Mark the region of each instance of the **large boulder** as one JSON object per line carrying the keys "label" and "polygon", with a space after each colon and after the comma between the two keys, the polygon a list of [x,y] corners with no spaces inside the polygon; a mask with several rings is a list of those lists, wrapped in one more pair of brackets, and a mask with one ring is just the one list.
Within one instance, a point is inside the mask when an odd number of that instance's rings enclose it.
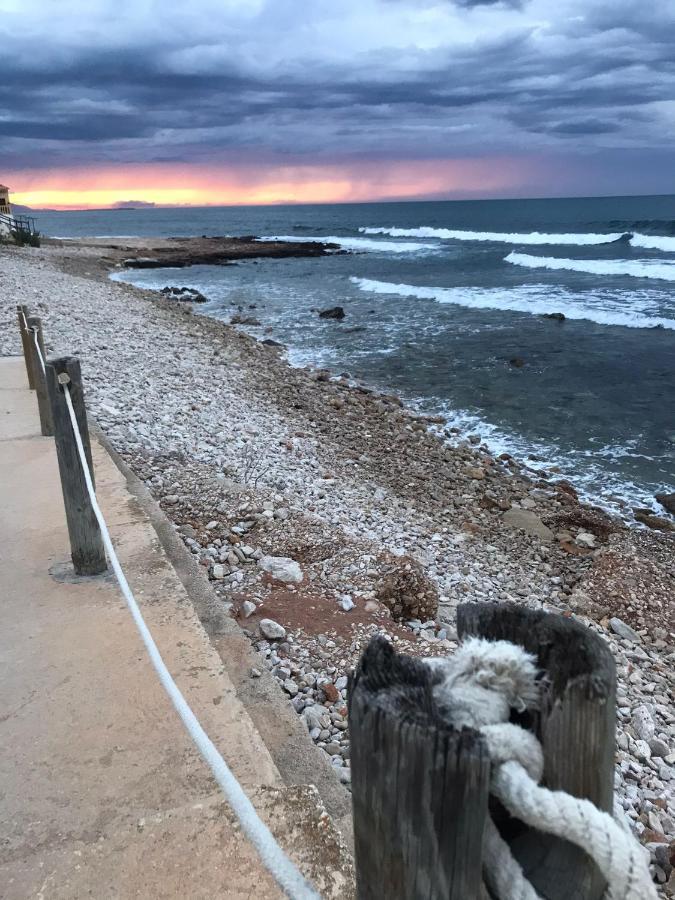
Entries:
{"label": "large boulder", "polygon": [[298,563],[290,558],[282,557],[263,556],[259,561],[259,567],[273,578],[284,583],[301,583],[304,577],[301,569]]}
{"label": "large boulder", "polygon": [[530,534],[538,537],[545,542],[551,542],[554,538],[554,534],[542,521],[535,513],[530,510],[516,508],[512,508],[503,514],[502,519],[507,525],[524,531]]}

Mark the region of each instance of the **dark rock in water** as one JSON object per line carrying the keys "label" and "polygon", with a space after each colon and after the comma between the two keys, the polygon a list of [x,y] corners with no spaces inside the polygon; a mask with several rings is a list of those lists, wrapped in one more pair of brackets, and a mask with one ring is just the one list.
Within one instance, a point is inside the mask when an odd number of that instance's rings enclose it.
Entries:
{"label": "dark rock in water", "polygon": [[337,306],[332,308],[324,310],[318,313],[321,318],[340,320],[345,319],[345,313],[344,308],[340,306]]}
{"label": "dark rock in water", "polygon": [[230,323],[232,325],[237,325],[260,326],[261,324],[259,320],[254,317],[250,316],[243,316],[239,314],[236,314],[231,318]]}
{"label": "dark rock in water", "polygon": [[167,286],[159,290],[162,294],[169,298],[184,302],[190,302],[203,303],[207,302],[207,298],[200,292],[196,290],[185,286],[181,287],[173,286]]}
{"label": "dark rock in water", "polygon": [[520,357],[515,357],[509,360],[509,364],[514,367],[520,368],[525,365],[525,360]]}
{"label": "dark rock in water", "polygon": [[665,326],[662,324],[657,324],[653,326],[652,325],[652,330],[665,330]]}
{"label": "dark rock in water", "polygon": [[283,344],[272,339],[267,338],[261,341],[260,343],[265,346],[269,347],[284,348]]}
{"label": "dark rock in water", "polygon": [[542,314],[542,317],[545,318],[560,321],[565,321],[566,317],[563,313],[559,312],[555,312],[553,313]]}
{"label": "dark rock in water", "polygon": [[675,493],[660,493],[655,495],[656,500],[669,512],[675,516]]}
{"label": "dark rock in water", "polygon": [[633,510],[635,519],[652,529],[670,532],[675,532],[675,524],[669,519],[654,514],[652,510],[638,508]]}
{"label": "dark rock in water", "polygon": [[351,327],[344,330],[344,333],[355,333],[362,332],[366,330],[365,326],[353,326],[355,327]]}

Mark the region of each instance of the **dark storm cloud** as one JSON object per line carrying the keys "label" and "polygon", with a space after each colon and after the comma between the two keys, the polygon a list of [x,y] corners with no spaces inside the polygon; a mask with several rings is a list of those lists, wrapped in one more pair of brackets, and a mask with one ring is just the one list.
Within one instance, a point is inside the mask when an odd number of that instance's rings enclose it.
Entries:
{"label": "dark storm cloud", "polygon": [[634,3],[566,0],[352,0],[336,15],[333,3],[302,4],[288,0],[241,4],[199,0],[180,12],[168,10],[146,19],[125,0],[93,14],[84,3],[66,2],[60,17],[52,18],[48,1],[30,0],[0,22],[0,68],[0,162],[10,167],[79,162],[276,160],[456,156],[517,153],[539,141],[542,152],[582,140],[585,148],[666,147],[673,139],[675,7],[666,0],[638,10]]}

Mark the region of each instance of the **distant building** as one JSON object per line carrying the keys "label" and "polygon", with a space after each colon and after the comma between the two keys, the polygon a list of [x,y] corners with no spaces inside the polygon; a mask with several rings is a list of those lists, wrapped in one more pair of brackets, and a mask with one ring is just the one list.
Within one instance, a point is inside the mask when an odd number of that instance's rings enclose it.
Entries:
{"label": "distant building", "polygon": [[12,216],[9,198],[9,188],[0,184],[0,238],[9,236],[11,234]]}
{"label": "distant building", "polygon": [[5,186],[0,184],[0,215],[4,215],[11,216],[11,209],[9,199],[9,188]]}

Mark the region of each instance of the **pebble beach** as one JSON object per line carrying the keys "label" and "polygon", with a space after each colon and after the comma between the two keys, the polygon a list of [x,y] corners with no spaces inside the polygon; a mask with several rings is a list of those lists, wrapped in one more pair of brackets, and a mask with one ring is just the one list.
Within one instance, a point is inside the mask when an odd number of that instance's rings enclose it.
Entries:
{"label": "pebble beach", "polygon": [[675,520],[668,512],[636,528],[580,500],[573,482],[562,478],[555,468],[532,470],[524,460],[490,454],[477,435],[450,428],[442,417],[422,416],[397,398],[319,369],[290,367],[281,346],[200,314],[197,306],[111,280],[100,247],[70,244],[0,250],[0,355],[20,354],[15,304],[25,303],[32,314],[42,316],[48,355],[77,355],[81,360],[87,409],[114,448],[151,491],[195,558],[202,564],[220,603],[235,617],[281,685],[279,702],[290,702],[347,790],[350,782],[349,736],[346,718],[346,679],[371,635],[385,634],[401,651],[421,656],[443,656],[457,648],[456,608],[462,602],[512,602],[577,618],[606,639],[617,662],[616,803],[650,856],[652,875],[664,896],[675,896]]}

